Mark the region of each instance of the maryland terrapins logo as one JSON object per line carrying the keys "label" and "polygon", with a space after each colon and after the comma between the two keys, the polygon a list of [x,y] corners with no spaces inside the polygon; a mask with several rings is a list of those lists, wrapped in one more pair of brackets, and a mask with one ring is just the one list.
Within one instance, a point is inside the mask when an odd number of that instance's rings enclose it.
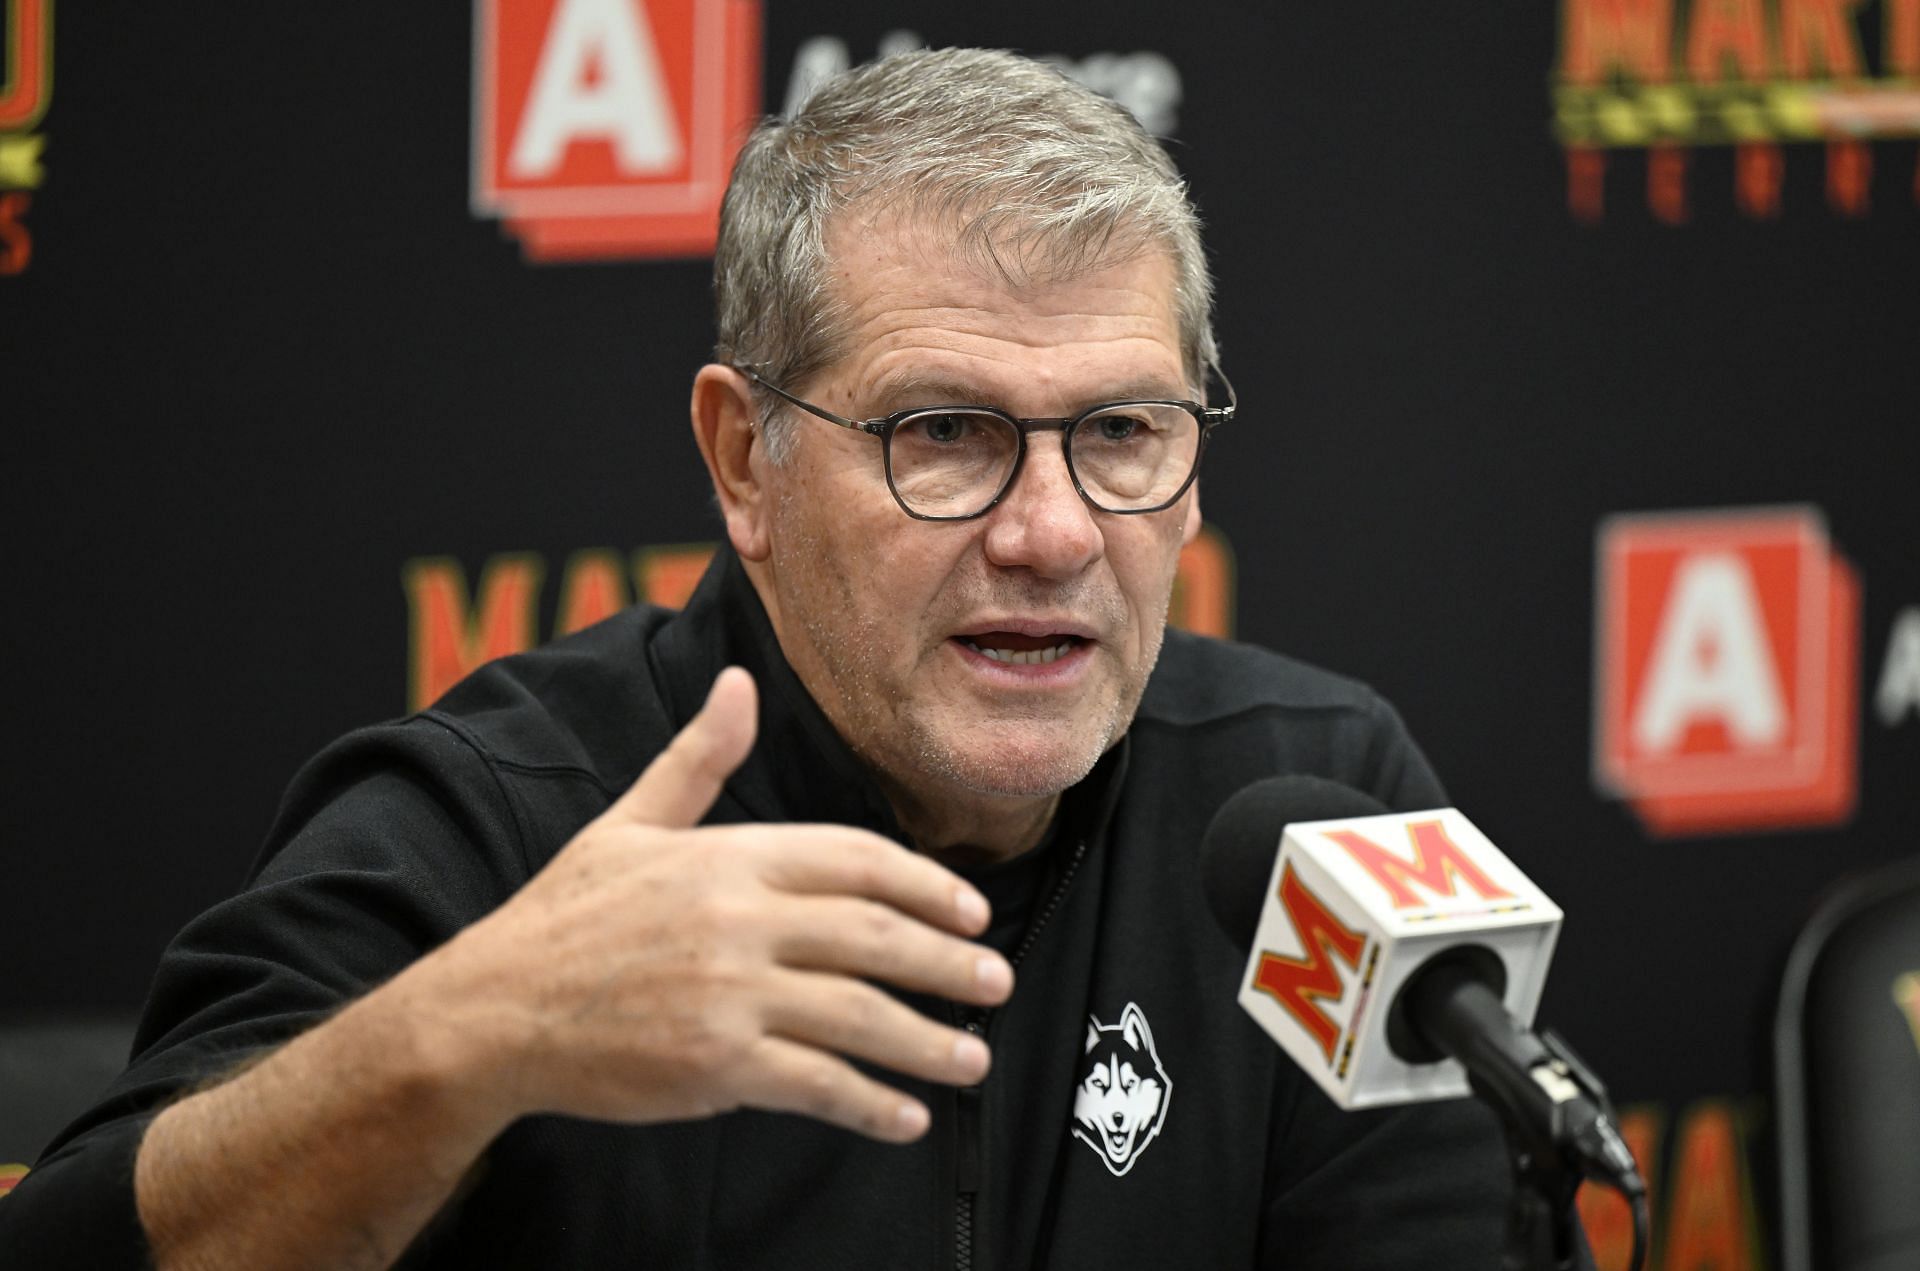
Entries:
{"label": "maryland terrapins logo", "polygon": [[[1826,204],[1835,215],[1852,218],[1872,212],[1876,139],[1906,139],[1920,131],[1920,0],[1692,0],[1561,0],[1560,58],[1554,76],[1554,128],[1566,150],[1569,211],[1579,220],[1598,223],[1604,216],[1609,155],[1644,150],[1646,202],[1655,219],[1674,225],[1689,220],[1689,155],[1701,146],[1732,148],[1734,205],[1749,219],[1771,219],[1782,214],[1786,160],[1782,143],[1819,146],[1824,158]],[[1881,180],[1882,198],[1905,184],[1912,204],[1920,208],[1920,164],[1907,175]]]}

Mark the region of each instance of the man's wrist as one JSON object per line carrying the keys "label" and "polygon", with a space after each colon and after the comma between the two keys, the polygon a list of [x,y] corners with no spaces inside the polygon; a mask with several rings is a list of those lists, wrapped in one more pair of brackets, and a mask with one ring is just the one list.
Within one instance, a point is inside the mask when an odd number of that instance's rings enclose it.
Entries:
{"label": "man's wrist", "polygon": [[[232,1077],[161,1112],[148,1127],[135,1162],[136,1202],[158,1266],[304,1265],[353,1267],[385,1265],[412,1239],[509,1119],[463,1078],[473,1064],[431,1007],[397,978]],[[285,1194],[304,1198],[297,1221],[280,1206],[260,1207],[247,1179],[271,1177]]]}
{"label": "man's wrist", "polygon": [[518,1117],[542,1109],[521,1078],[534,1066],[531,1057],[537,1032],[528,1013],[514,1004],[510,985],[487,973],[484,960],[475,958],[474,929],[468,929],[348,1009],[367,1016],[363,1024],[371,1048],[387,1051],[382,1080],[392,1084],[392,1096],[414,1102],[441,1124],[450,1140],[471,1145],[474,1155]]}

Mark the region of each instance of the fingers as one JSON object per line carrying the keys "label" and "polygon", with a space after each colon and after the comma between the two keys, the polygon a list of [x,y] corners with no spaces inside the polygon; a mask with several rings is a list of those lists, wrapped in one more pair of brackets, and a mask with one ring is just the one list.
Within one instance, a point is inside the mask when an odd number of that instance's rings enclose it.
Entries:
{"label": "fingers", "polygon": [[719,674],[701,710],[613,806],[612,815],[662,828],[686,828],[695,825],[711,807],[727,779],[751,751],[757,728],[757,690],[751,676],[739,667],[728,667]]}
{"label": "fingers", "polygon": [[740,1101],[748,1106],[800,1114],[831,1123],[881,1141],[903,1143],[919,1138],[930,1125],[930,1116],[924,1104],[862,1074],[845,1061],[807,1045],[770,1036],[758,1041],[750,1086],[740,1092]]}
{"label": "fingers", "polygon": [[769,886],[792,893],[857,896],[881,902],[939,928],[964,935],[978,935],[986,929],[990,915],[987,902],[974,887],[935,862],[875,834],[834,826],[801,826],[782,838],[777,850],[768,852],[760,875]]}
{"label": "fingers", "polygon": [[927,1081],[953,1085],[971,1085],[984,1078],[991,1063],[988,1048],[980,1036],[936,1022],[870,984],[835,975],[782,969],[770,977],[779,990],[769,996],[762,1025],[768,1033]]}
{"label": "fingers", "polygon": [[1001,1005],[1011,993],[1014,975],[1006,959],[995,950],[939,932],[878,902],[850,897],[810,896],[788,899],[777,912],[771,926],[777,933],[773,951],[776,959],[785,966],[886,982],[896,987],[984,1007]]}

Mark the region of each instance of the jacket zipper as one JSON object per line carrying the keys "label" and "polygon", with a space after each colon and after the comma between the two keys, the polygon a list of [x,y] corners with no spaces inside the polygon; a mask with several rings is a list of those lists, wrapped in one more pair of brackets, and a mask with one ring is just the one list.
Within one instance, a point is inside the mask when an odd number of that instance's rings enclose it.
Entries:
{"label": "jacket zipper", "polygon": [[[983,1085],[978,1084],[956,1090],[956,1191],[954,1221],[955,1271],[974,1271],[974,1210],[982,1174],[981,1112]],[[1027,933],[1008,962],[1016,971],[1061,903],[1086,854],[1088,844],[1082,839],[1036,918],[1028,926]],[[962,1011],[959,1022],[962,1028],[984,1039],[994,1014],[991,1009],[971,1008]]]}

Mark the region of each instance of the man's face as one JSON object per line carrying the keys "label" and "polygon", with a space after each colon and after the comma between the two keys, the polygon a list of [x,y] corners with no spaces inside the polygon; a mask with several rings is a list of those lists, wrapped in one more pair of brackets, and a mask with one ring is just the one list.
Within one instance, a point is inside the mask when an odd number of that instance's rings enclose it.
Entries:
{"label": "man's face", "polygon": [[[894,791],[925,804],[1051,796],[1081,779],[1128,725],[1159,651],[1178,554],[1199,525],[1196,491],[1162,512],[1121,516],[1091,509],[1072,487],[1058,431],[1032,434],[1019,478],[996,507],[975,520],[939,523],[910,519],[887,491],[879,439],[800,415],[792,454],[781,468],[754,458],[768,496],[765,577],[769,612],[791,664],[839,731]],[[918,405],[973,403],[997,406],[1019,417],[1064,417],[1106,400],[1190,397],[1183,375],[1169,256],[1157,250],[1067,282],[1014,290],[950,259],[944,247],[897,225],[855,223],[830,237],[834,283],[848,311],[848,356],[797,391],[835,413],[864,420]]]}

